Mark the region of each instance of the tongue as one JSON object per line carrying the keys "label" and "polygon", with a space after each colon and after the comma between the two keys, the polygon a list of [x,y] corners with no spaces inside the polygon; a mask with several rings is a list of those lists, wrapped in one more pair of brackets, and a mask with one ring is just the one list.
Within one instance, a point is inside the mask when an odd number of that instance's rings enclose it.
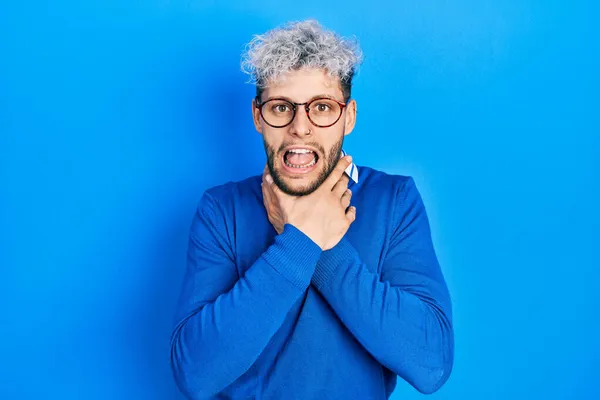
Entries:
{"label": "tongue", "polygon": [[312,162],[315,157],[315,154],[313,153],[300,154],[288,152],[286,155],[286,159],[288,163],[296,165],[305,165],[311,162]]}

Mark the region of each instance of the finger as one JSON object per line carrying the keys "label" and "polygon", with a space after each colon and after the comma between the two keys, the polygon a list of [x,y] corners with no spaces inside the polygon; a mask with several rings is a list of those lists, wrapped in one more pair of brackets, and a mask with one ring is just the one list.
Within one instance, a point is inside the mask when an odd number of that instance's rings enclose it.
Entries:
{"label": "finger", "polygon": [[270,174],[266,172],[265,176],[264,181],[265,179],[265,186],[268,188],[266,189],[270,191],[273,193],[275,192],[275,188],[276,186]]}
{"label": "finger", "polygon": [[276,229],[279,232],[284,225],[283,221],[279,218],[272,218],[272,224]]}
{"label": "finger", "polygon": [[272,187],[271,185],[266,182],[262,185],[263,196],[265,207],[268,208],[273,207],[277,199],[276,198],[273,192]]}
{"label": "finger", "polygon": [[327,188],[328,190],[332,190],[335,185],[340,179],[343,175],[346,168],[351,164],[352,160],[352,156],[343,156],[338,162],[336,166],[327,179],[324,183],[323,186]]}
{"label": "finger", "polygon": [[269,222],[278,230],[278,233],[281,233],[277,227],[284,226],[283,222],[278,212],[274,211],[279,207],[274,204],[276,200],[273,199],[273,195],[269,185],[265,183],[266,184],[261,184],[263,195],[263,201],[267,214]]}
{"label": "finger", "polygon": [[347,189],[344,193],[341,198],[341,204],[344,209],[345,209],[349,206],[351,201],[352,193],[350,189]]}
{"label": "finger", "polygon": [[275,225],[279,222],[279,218],[277,210],[279,208],[274,204],[273,200],[273,196],[269,191],[268,189],[265,189],[265,198],[264,203],[265,209],[267,213],[268,218],[271,223],[271,224]]}
{"label": "finger", "polygon": [[271,196],[273,200],[278,202],[279,198],[284,196],[283,192],[280,189],[274,182],[270,174],[267,174],[265,177],[266,185],[268,186],[268,190],[271,192]]}
{"label": "finger", "polygon": [[271,189],[274,183],[274,182],[270,174],[271,173],[267,173],[269,172],[265,173],[263,180],[264,180],[265,186],[266,186],[270,189]]}
{"label": "finger", "polygon": [[332,190],[332,191],[337,198],[341,197],[346,191],[348,189],[349,179],[348,175],[344,173],[342,176],[335,185]]}
{"label": "finger", "polygon": [[268,191],[267,185],[263,183],[261,185],[263,197],[263,203],[266,209],[267,208],[268,210],[268,206],[270,203],[270,195]]}
{"label": "finger", "polygon": [[352,223],[355,221],[356,217],[356,207],[354,206],[350,206],[346,212],[346,217],[349,222]]}

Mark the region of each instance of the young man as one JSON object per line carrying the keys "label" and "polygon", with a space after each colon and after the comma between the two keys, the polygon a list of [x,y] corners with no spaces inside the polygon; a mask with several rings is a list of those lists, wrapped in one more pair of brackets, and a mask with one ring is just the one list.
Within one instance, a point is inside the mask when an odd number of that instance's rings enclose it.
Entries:
{"label": "young man", "polygon": [[350,97],[352,78],[362,56],[356,45],[323,28],[313,20],[285,25],[255,38],[250,44],[242,65],[256,79],[257,95],[252,104],[254,123],[263,140],[268,160],[263,174],[211,188],[202,196],[191,227],[187,267],[172,342],[171,361],[175,378],[181,390],[192,399],[388,399],[399,375],[422,393],[433,393],[447,381],[453,364],[453,334],[450,296],[433,248],[426,211],[412,177],[391,175],[363,166],[357,167],[342,150],[343,137],[351,133],[355,124],[357,105]]}

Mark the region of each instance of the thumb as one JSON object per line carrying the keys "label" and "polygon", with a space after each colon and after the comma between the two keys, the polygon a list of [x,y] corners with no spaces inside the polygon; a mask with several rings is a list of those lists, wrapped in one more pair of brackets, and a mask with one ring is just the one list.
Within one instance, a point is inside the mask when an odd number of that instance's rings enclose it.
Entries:
{"label": "thumb", "polygon": [[274,194],[279,197],[281,193],[281,191],[279,187],[275,184],[271,175],[267,173],[267,174],[265,177],[265,179],[268,184],[270,189],[273,193]]}

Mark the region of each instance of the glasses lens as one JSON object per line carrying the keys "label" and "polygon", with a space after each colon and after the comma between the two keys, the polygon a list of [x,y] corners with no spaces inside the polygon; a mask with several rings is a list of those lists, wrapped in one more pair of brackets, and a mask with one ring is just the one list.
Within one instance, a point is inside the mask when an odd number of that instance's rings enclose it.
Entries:
{"label": "glasses lens", "polygon": [[262,113],[263,117],[268,124],[275,126],[283,126],[291,122],[293,118],[293,106],[290,102],[283,100],[276,99],[265,102],[262,108]]}
{"label": "glasses lens", "polygon": [[317,99],[309,104],[309,116],[313,123],[320,126],[327,126],[335,123],[341,114],[341,106],[335,101],[328,99]]}

